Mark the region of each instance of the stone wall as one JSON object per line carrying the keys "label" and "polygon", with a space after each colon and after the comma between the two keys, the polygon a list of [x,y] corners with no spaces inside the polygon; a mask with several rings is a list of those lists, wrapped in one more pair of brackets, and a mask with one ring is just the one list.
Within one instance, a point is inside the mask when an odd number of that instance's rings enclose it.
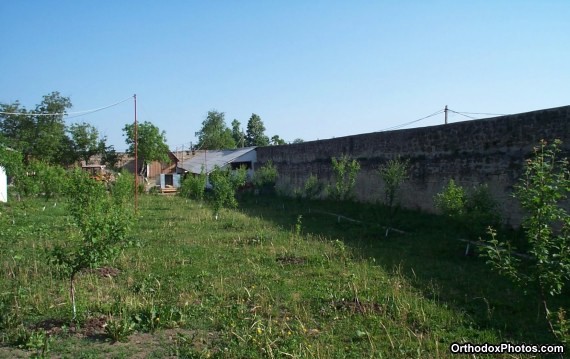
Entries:
{"label": "stone wall", "polygon": [[258,161],[262,164],[271,159],[277,167],[280,175],[278,185],[286,189],[301,188],[311,173],[326,183],[332,180],[331,157],[338,157],[344,154],[357,159],[362,166],[357,181],[356,190],[357,200],[374,201],[382,200],[383,184],[378,175],[378,167],[389,160],[399,156],[410,161],[410,179],[402,186],[400,202],[405,207],[433,212],[433,198],[451,178],[463,186],[469,187],[479,184],[488,184],[493,196],[500,201],[506,222],[517,226],[520,222],[521,213],[515,200],[511,197],[513,186],[522,173],[524,160],[530,156],[533,147],[542,139],[551,140],[557,138],[562,140],[565,154],[570,154],[570,106],[561,107],[487,119],[413,129],[372,133],[288,145],[257,148]]}

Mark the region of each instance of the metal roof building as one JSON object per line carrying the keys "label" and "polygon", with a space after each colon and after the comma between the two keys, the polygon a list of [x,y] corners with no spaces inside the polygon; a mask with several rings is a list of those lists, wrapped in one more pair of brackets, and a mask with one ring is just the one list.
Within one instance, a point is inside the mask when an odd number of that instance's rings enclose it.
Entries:
{"label": "metal roof building", "polygon": [[255,150],[256,147],[247,147],[233,150],[202,150],[194,151],[189,157],[179,161],[177,167],[179,172],[198,174],[204,172],[207,174],[211,173],[216,167],[223,168],[230,165],[232,169],[236,169],[244,165],[252,175],[255,163],[257,160],[257,154]]}

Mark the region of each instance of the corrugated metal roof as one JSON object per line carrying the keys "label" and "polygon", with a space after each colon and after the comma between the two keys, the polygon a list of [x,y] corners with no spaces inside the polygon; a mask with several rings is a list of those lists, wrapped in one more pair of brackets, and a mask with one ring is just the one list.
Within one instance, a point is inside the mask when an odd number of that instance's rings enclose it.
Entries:
{"label": "corrugated metal roof", "polygon": [[204,169],[206,173],[212,172],[216,166],[222,168],[227,164],[255,149],[257,147],[247,147],[233,150],[202,150],[196,151],[194,155],[187,159],[178,163],[178,167],[188,172],[197,174],[201,173]]}

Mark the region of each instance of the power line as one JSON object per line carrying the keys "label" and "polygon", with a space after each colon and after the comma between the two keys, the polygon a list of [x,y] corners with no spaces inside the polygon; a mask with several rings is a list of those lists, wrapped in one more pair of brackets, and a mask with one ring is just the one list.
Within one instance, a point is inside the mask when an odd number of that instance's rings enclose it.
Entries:
{"label": "power line", "polygon": [[127,98],[107,106],[89,110],[69,112],[57,113],[35,113],[29,112],[31,113],[23,112],[6,112],[0,111],[0,114],[5,115],[33,116],[67,116],[67,119],[75,118],[97,112],[116,106],[129,100],[133,98],[133,95]]}
{"label": "power line", "polygon": [[455,113],[468,114],[476,115],[493,116],[506,116],[510,114],[505,114],[487,113],[480,113],[472,112],[458,111]]}
{"label": "power line", "polygon": [[443,108],[429,115],[416,120],[397,125],[380,130],[379,132],[394,130],[407,126],[411,124],[416,123],[431,117],[435,116],[444,112]]}
{"label": "power line", "polygon": [[477,118],[467,115],[463,113],[458,112],[450,109],[447,110],[454,113],[455,113],[468,118],[472,119],[477,120]]}

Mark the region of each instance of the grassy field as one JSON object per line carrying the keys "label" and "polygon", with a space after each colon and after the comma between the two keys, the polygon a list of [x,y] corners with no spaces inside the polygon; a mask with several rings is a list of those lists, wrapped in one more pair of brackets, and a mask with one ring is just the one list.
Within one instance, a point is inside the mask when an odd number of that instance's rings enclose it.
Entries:
{"label": "grassy field", "polygon": [[219,220],[214,220],[211,209],[201,203],[177,197],[143,196],[132,245],[105,267],[83,272],[77,280],[79,320],[72,323],[68,284],[56,266],[49,265],[47,252],[73,235],[74,229],[61,203],[36,200],[0,206],[0,261],[3,269],[0,284],[0,358],[29,357],[34,355],[61,358],[216,358],[451,358],[450,343],[554,343],[535,299],[491,272],[478,255],[465,256],[465,243],[457,241],[464,234],[440,217],[401,210],[393,225],[406,233],[392,231],[385,237],[386,210],[378,205],[301,201],[276,197],[242,197],[239,210],[222,212]]}

